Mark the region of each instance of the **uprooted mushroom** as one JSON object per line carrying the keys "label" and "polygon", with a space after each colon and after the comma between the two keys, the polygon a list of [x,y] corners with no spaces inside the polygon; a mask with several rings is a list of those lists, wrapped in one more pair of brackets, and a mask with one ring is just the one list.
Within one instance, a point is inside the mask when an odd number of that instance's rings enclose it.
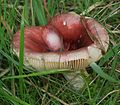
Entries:
{"label": "uprooted mushroom", "polygon": [[[54,16],[46,26],[38,26],[26,27],[24,30],[24,50],[25,48],[24,55],[24,63],[25,65],[34,67],[37,70],[61,69],[70,69],[75,70],[71,73],[64,74],[65,78],[77,89],[83,87],[84,83],[82,78],[79,74],[81,70],[85,69],[90,63],[98,61],[107,50],[108,49],[109,39],[108,35],[106,31],[103,26],[93,19],[89,17],[81,16],[75,13],[71,12],[67,13],[65,13],[58,15]],[[13,43],[13,48],[15,53],[19,56],[20,40],[19,35],[20,37],[20,33],[19,31],[15,33],[12,43]],[[71,79],[74,78],[73,80]]]}

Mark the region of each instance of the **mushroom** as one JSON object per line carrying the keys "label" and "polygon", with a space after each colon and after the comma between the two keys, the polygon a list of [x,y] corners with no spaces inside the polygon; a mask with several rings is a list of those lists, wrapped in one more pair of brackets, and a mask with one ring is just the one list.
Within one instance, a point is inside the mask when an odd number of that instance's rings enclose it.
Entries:
{"label": "mushroom", "polygon": [[[75,70],[71,73],[64,74],[65,78],[72,84],[75,89],[78,89],[84,86],[84,81],[80,75],[77,74],[79,74],[81,70],[85,70],[85,68],[89,66],[90,63],[98,61],[107,50],[108,48],[109,41],[109,37],[106,30],[105,30],[103,26],[93,19],[89,17],[81,16],[75,13],[71,12],[67,13],[65,13],[58,15],[54,16],[48,24],[47,26],[40,26],[25,28],[24,33],[24,50],[25,48],[24,57],[24,61],[25,65],[34,67],[37,70],[61,69],[70,69]],[[15,53],[19,56],[19,43],[20,39],[19,38],[20,32],[18,31],[14,36],[12,43],[13,43],[13,48]],[[74,78],[73,80],[71,79]]]}

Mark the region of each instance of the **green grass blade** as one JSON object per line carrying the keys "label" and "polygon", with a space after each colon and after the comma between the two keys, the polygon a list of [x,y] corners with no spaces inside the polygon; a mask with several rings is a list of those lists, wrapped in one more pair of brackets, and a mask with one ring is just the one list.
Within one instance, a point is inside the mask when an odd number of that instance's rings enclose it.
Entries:
{"label": "green grass blade", "polygon": [[[3,16],[2,15],[2,4],[1,0],[0,1],[0,16]],[[0,18],[0,26],[1,26],[1,17]],[[0,27],[0,28],[1,28],[1,27]]]}
{"label": "green grass blade", "polygon": [[35,18],[33,10],[33,4],[32,0],[30,0],[30,4],[31,12],[32,21],[31,25],[34,26],[35,26]]}
{"label": "green grass blade", "polygon": [[20,64],[19,68],[20,66],[20,72],[21,70],[20,74],[24,73],[22,72],[23,68],[24,54],[24,22],[23,18],[21,22],[20,35],[20,51],[19,56],[20,60]]}
{"label": "green grass blade", "polygon": [[25,9],[24,13],[25,11],[24,16],[25,22],[28,26],[29,24],[29,4],[28,0],[25,0]]}
{"label": "green grass blade", "polygon": [[[25,12],[25,8],[24,6],[22,17],[20,31],[20,47],[19,60],[20,58],[19,65],[19,69],[18,72],[19,70],[19,75],[22,75],[23,73],[24,57],[24,20]],[[22,78],[20,79],[19,79],[20,93],[21,98],[23,99],[24,97],[24,79]]]}
{"label": "green grass blade", "polygon": [[54,74],[61,73],[69,71],[68,69],[54,69],[56,70],[52,70],[44,71],[36,72],[25,75],[14,76],[6,77],[2,78],[2,80],[9,79],[14,79],[12,78],[16,79],[30,77],[37,76],[41,76],[45,75]]}
{"label": "green grass blade", "polygon": [[0,48],[0,54],[7,58],[8,59],[10,59],[8,60],[18,66],[20,64],[12,58],[12,57],[2,50]]}
{"label": "green grass blade", "polygon": [[109,61],[110,58],[116,55],[115,54],[115,53],[120,50],[120,43],[118,43],[118,44],[108,51],[102,58],[99,63],[100,66],[104,65],[105,62]]}
{"label": "green grass blade", "polygon": [[58,1],[56,0],[52,1],[54,0],[48,0],[47,5],[48,3],[47,7],[48,5],[48,9],[51,16],[52,18],[54,16],[56,7],[58,3]]}
{"label": "green grass blade", "polygon": [[41,0],[40,2],[37,0],[33,0],[33,4],[34,10],[35,11],[40,25],[44,25],[48,23],[47,22],[44,9],[43,2]]}
{"label": "green grass blade", "polygon": [[12,103],[14,103],[14,105],[18,104],[21,105],[31,105],[29,104],[17,97],[11,94],[8,90],[1,86],[3,85],[0,83],[0,97],[5,99],[11,102]]}
{"label": "green grass blade", "polygon": [[6,19],[6,15],[7,13],[6,8],[7,10],[6,5],[7,7],[6,1],[7,0],[4,0],[4,19]]}
{"label": "green grass blade", "polygon": [[117,80],[113,78],[104,72],[103,71],[100,67],[101,66],[99,66],[95,63],[91,63],[90,65],[95,72],[99,74],[97,75],[99,75],[103,78],[109,81],[113,82],[120,83],[120,81]]}

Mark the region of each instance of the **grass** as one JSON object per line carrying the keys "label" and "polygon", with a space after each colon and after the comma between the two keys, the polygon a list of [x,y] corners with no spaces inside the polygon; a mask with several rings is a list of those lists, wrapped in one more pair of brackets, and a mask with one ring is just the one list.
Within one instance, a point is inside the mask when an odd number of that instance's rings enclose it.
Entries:
{"label": "grass", "polygon": [[[119,20],[120,16],[119,14],[120,2],[116,0],[110,1],[112,0],[52,0],[48,0],[48,10],[49,14],[45,12],[45,7],[43,4],[42,0],[0,0],[0,79],[0,105],[62,105],[120,105],[120,83],[118,82],[120,78],[120,22]],[[79,91],[75,91],[64,78],[61,72],[64,72],[64,70],[57,71],[55,70],[40,72],[36,72],[28,68],[24,67],[23,62],[24,52],[23,54],[24,49],[23,47],[24,35],[23,31],[25,26],[44,25],[48,22],[50,18],[57,13],[68,12],[73,11],[79,14],[83,14],[91,17],[96,19],[105,27],[109,34],[110,40],[110,45],[108,51],[97,63],[93,64],[88,68],[90,73],[89,79],[85,77],[86,85],[83,89]],[[19,28],[21,32],[20,39],[21,40],[20,47],[21,51],[19,60],[13,53],[11,49],[11,41],[14,34]]]}

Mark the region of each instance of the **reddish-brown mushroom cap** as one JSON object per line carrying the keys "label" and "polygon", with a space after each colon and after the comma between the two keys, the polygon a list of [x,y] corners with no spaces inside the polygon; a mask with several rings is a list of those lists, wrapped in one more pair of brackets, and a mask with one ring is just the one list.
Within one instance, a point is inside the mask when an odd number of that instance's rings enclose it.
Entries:
{"label": "reddish-brown mushroom cap", "polygon": [[[65,43],[64,44],[65,49],[67,49],[69,44],[70,44],[70,46],[69,50],[71,50],[81,47],[90,45],[92,42],[92,41],[88,36],[86,33],[85,28],[83,25],[82,20],[80,16],[72,12],[68,13],[66,15],[66,13],[58,15],[57,15],[48,23],[51,25],[55,27],[61,35],[63,38]],[[87,44],[86,42],[87,40]]]}
{"label": "reddish-brown mushroom cap", "polygon": [[[25,38],[25,64],[30,65],[37,69],[44,69],[44,68],[48,69],[63,68],[76,69],[76,70],[85,68],[92,62],[94,62],[98,60],[102,57],[102,50],[107,51],[108,46],[109,42],[109,38],[107,33],[103,26],[93,19],[86,17],[82,17],[74,13],[67,13],[65,14],[57,15],[50,21],[48,26],[42,27],[37,27],[25,28],[24,34]],[[19,32],[17,32],[14,37],[13,40],[13,44],[14,50],[18,56],[19,54]],[[56,43],[57,47],[57,49],[55,45],[56,44],[51,45],[53,44],[51,43]],[[60,50],[63,49],[63,51]]]}
{"label": "reddish-brown mushroom cap", "polygon": [[49,24],[53,25],[59,32],[63,37],[64,40],[69,42],[73,42],[81,38],[83,33],[84,33],[84,27],[83,27],[81,22],[80,21],[80,16],[78,15],[76,15],[72,13],[67,13],[67,14],[65,13],[63,14],[57,15],[53,18],[52,19]]}
{"label": "reddish-brown mushroom cap", "polygon": [[[26,27],[24,30],[24,44],[25,52],[39,52],[39,53],[51,51],[59,51],[61,49],[62,45],[60,36],[56,29],[51,26],[47,25],[49,26],[42,27],[44,26],[40,27]],[[15,49],[19,49],[20,45],[20,33],[19,31],[15,33],[13,40],[13,44]]]}

